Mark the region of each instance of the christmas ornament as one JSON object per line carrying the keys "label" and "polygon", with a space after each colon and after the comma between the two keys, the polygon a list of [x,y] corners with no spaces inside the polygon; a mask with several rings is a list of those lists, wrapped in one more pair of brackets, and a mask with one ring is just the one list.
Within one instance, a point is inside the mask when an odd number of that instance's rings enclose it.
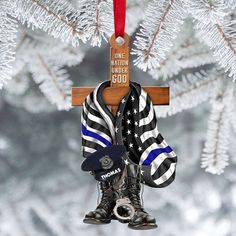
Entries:
{"label": "christmas ornament", "polygon": [[[82,169],[86,171],[90,171],[99,182],[102,193],[101,201],[94,211],[92,211],[85,215],[84,223],[99,224],[110,223],[113,218],[123,223],[128,223],[128,226],[133,229],[151,229],[157,227],[155,218],[146,212],[143,207],[140,200],[141,182],[152,187],[165,187],[173,181],[175,176],[175,170],[177,158],[175,154],[158,131],[153,104],[165,105],[169,103],[169,92],[168,88],[152,87],[142,87],[138,84],[134,82],[130,82],[129,73],[130,69],[129,54],[129,36],[124,32],[125,22],[125,0],[118,1],[114,0],[115,33],[111,36],[110,41],[111,46],[110,53],[110,81],[103,82],[95,88],[73,88],[72,93],[72,105],[83,105],[83,110],[81,118],[81,123],[83,155],[86,159],[82,165]],[[115,153],[120,147],[124,147],[126,151],[125,155],[119,151]]]}

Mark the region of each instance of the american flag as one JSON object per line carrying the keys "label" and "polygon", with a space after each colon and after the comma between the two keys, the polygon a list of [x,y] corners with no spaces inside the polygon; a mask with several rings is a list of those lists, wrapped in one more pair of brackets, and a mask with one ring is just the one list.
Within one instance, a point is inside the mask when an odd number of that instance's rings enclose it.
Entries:
{"label": "american flag", "polygon": [[160,188],[169,185],[175,178],[175,173],[177,160],[177,156],[172,149],[167,143],[158,130],[156,117],[152,102],[149,96],[141,87],[138,83],[132,82],[130,84],[130,91],[121,101],[119,105],[116,117],[113,116],[108,106],[105,105],[102,95],[104,88],[110,86],[110,81],[105,81],[96,87],[96,89],[90,94],[89,94],[84,102],[81,118],[82,143],[83,155],[85,157],[102,148],[116,144],[121,144],[125,145],[129,159],[128,160],[129,162],[137,164],[141,166],[141,170],[143,182],[148,186]]}

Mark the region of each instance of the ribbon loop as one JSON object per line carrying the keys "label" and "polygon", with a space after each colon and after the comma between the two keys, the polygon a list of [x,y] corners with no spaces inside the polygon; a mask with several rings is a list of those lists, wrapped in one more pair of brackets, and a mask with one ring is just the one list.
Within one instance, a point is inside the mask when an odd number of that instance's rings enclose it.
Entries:
{"label": "ribbon loop", "polygon": [[126,0],[113,0],[114,19],[115,36],[116,38],[120,36],[120,37],[124,37],[125,29],[126,11]]}

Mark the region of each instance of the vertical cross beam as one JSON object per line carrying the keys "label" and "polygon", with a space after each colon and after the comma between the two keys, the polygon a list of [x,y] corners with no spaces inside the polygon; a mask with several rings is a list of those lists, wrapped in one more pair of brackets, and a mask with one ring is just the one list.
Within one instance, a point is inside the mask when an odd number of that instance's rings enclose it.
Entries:
{"label": "vertical cross beam", "polygon": [[[129,38],[128,34],[125,33],[123,38],[123,42],[120,43],[116,41],[115,34],[111,35],[110,42],[110,46],[111,44],[110,51],[110,87],[114,88],[115,87],[129,87],[130,79],[130,68],[129,47]],[[111,111],[115,117],[118,107],[119,106],[111,106]]]}

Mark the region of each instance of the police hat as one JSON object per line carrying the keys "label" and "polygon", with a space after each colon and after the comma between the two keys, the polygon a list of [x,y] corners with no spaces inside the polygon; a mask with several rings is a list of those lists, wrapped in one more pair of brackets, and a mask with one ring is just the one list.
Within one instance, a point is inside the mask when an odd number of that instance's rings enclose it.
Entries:
{"label": "police hat", "polygon": [[96,180],[101,181],[103,181],[114,178],[116,176],[122,173],[124,166],[123,158],[122,157],[126,155],[126,149],[124,145],[115,145],[107,147],[106,147],[99,150],[93,153],[86,157],[81,166],[82,171],[92,171]]}

